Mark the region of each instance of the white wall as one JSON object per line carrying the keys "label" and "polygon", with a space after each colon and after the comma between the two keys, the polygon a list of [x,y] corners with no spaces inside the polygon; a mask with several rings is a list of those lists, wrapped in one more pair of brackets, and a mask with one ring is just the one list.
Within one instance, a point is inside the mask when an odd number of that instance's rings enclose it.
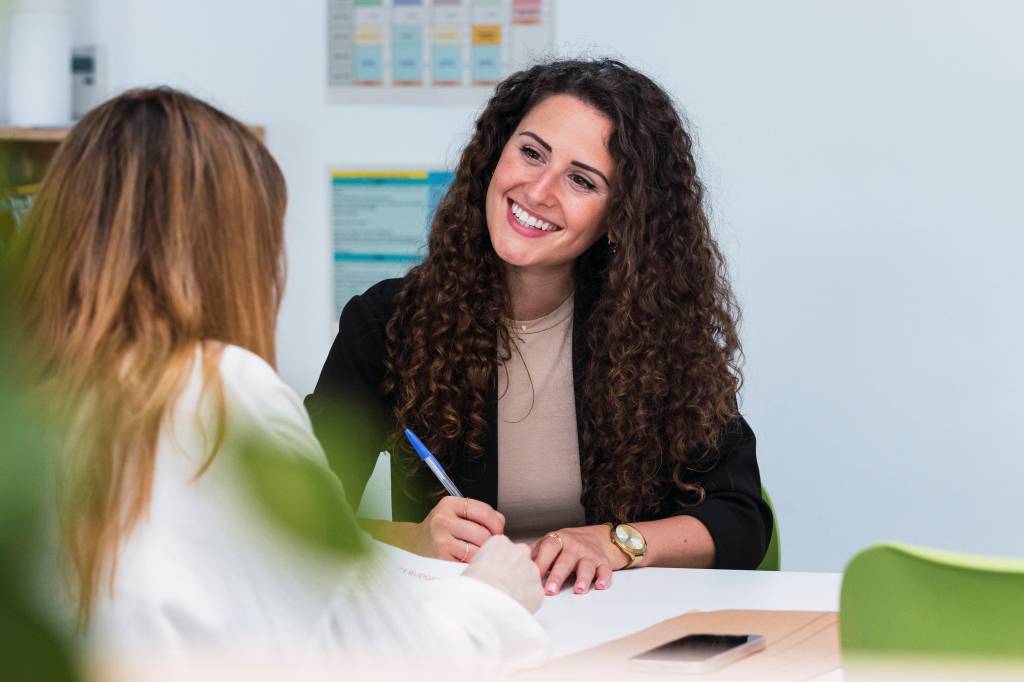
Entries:
{"label": "white wall", "polygon": [[9,0],[0,0],[0,125],[7,121],[9,114],[7,99],[7,86],[9,75],[8,71],[9,51],[8,45],[9,41],[10,4]]}
{"label": "white wall", "polygon": [[[879,540],[896,539],[967,551],[1024,555],[1024,535],[1015,524],[1023,473],[1024,325],[1017,296],[1024,288],[1016,254],[1024,249],[1024,211],[1017,197],[1024,182],[1024,5],[1010,1],[721,2],[559,0],[555,30],[561,53],[615,54],[648,72],[674,93],[694,126],[714,217],[745,312],[743,334],[747,358],[743,408],[759,437],[761,469],[781,516],[784,564],[789,569],[838,570],[857,549]],[[280,372],[301,393],[312,388],[332,336],[327,166],[331,164],[433,164],[454,158],[469,129],[475,108],[369,108],[325,106],[325,10],[323,0],[240,2],[84,0],[78,39],[107,46],[112,87],[165,83],[188,89],[247,121],[267,126],[267,140],[289,180],[291,200],[288,218],[289,286],[279,325]]]}
{"label": "white wall", "polygon": [[1024,287],[1018,256],[1024,248],[1024,209],[1019,199],[1024,180],[1024,4],[1008,2],[885,2],[793,2],[643,3],[660,17],[653,26],[641,14],[619,16],[613,3],[563,2],[558,37],[583,45],[611,46],[662,81],[679,99],[698,131],[718,231],[731,256],[731,267],[745,313],[743,335],[748,362],[743,407],[759,438],[761,468],[781,515],[784,563],[789,568],[838,570],[859,547],[888,538],[969,551],[1023,555],[1024,535],[1017,524],[1024,471],[1024,358],[1024,320],[1019,299]]}

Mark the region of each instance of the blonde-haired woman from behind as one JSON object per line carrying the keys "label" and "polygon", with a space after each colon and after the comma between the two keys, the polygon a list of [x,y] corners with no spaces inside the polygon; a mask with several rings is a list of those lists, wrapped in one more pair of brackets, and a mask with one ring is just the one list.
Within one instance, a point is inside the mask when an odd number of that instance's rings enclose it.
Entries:
{"label": "blonde-haired woman from behind", "polygon": [[53,159],[26,224],[12,248],[15,304],[45,406],[71,425],[59,448],[61,544],[70,566],[79,621],[101,652],[144,656],[210,653],[278,658],[299,654],[329,654],[335,660],[446,660],[445,666],[491,669],[537,658],[544,648],[543,632],[530,614],[541,602],[539,577],[526,548],[499,538],[475,559],[464,577],[423,585],[399,584],[397,571],[374,553],[364,560],[330,561],[301,551],[284,553],[238,490],[233,471],[247,441],[307,459],[328,470],[300,400],[275,374],[274,328],[284,281],[283,235],[286,189],[281,171],[261,142],[243,125],[209,105],[172,89],[130,91],[96,108],[73,128]]}

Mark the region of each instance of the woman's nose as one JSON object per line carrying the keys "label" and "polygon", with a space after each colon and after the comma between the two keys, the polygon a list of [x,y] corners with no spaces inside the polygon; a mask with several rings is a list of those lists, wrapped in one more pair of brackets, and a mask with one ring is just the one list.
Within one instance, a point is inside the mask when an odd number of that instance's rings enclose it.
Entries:
{"label": "woman's nose", "polygon": [[549,206],[554,203],[554,196],[557,179],[556,173],[550,172],[542,172],[532,179],[527,188],[527,198],[533,203],[538,205]]}

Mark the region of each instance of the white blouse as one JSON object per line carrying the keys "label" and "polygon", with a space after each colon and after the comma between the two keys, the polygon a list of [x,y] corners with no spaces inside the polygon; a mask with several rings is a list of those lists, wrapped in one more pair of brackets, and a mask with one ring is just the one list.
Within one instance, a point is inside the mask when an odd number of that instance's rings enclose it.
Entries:
{"label": "white blouse", "polygon": [[304,454],[327,466],[300,399],[260,357],[238,347],[225,347],[220,363],[227,417],[225,439],[208,470],[196,479],[215,432],[212,396],[202,390],[202,367],[198,350],[190,380],[164,426],[158,446],[149,512],[120,544],[112,589],[101,589],[91,619],[89,639],[95,653],[116,658],[217,654],[272,660],[300,656],[354,664],[357,659],[379,671],[378,664],[418,661],[441,672],[497,669],[539,663],[547,645],[545,632],[527,610],[505,594],[473,578],[461,577],[420,584],[401,579],[398,570],[376,551],[366,560],[342,560],[322,555],[271,527],[242,490],[235,475],[241,433],[286,451]]}

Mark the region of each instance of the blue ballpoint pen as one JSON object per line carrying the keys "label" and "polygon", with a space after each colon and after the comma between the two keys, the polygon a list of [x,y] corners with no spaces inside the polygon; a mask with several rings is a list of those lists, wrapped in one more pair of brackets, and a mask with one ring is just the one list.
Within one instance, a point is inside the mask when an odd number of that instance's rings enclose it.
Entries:
{"label": "blue ballpoint pen", "polygon": [[407,428],[403,430],[406,437],[420,457],[441,483],[449,494],[456,497],[464,497],[446,473],[442,466],[430,451],[410,429]]}

